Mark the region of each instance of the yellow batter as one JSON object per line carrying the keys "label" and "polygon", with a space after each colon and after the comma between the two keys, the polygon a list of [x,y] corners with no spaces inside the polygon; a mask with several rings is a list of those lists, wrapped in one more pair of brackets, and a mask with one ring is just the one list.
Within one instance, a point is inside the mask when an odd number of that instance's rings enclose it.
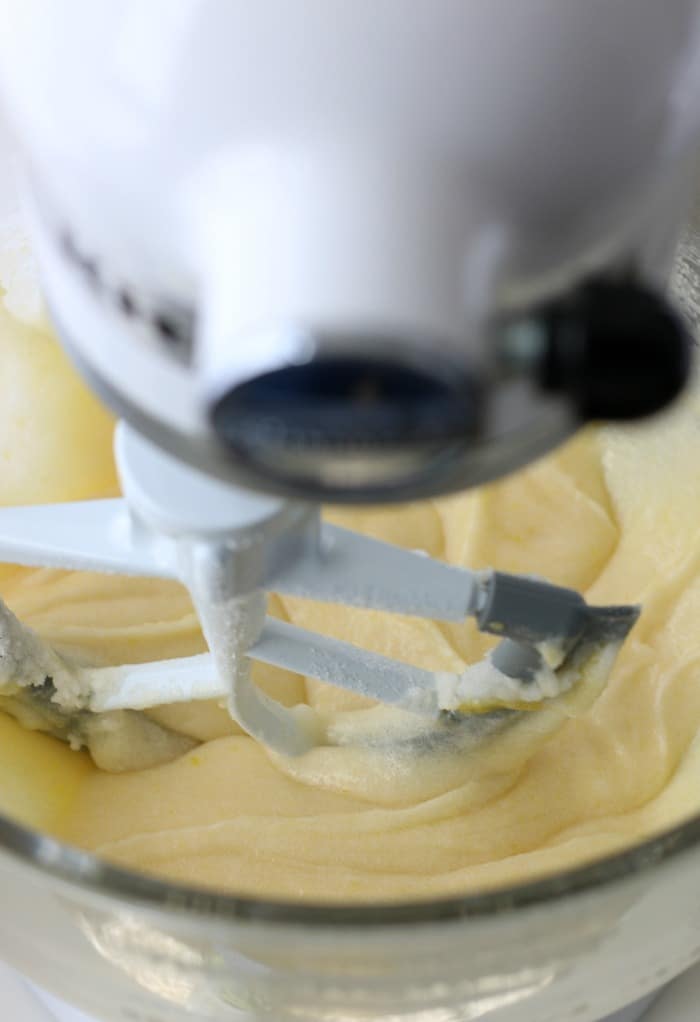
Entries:
{"label": "yellow batter", "polygon": [[[322,748],[296,761],[283,762],[239,732],[223,710],[212,704],[162,708],[154,717],[204,742],[171,765],[114,776],[98,771],[87,757],[0,714],[0,809],[128,866],[235,891],[337,901],[432,896],[525,879],[609,852],[700,809],[700,404],[695,396],[674,414],[640,429],[591,431],[525,473],[480,492],[394,510],[332,513],[332,520],[460,564],[536,573],[581,590],[595,603],[642,602],[645,609],[602,693],[590,682],[533,715],[473,755],[442,748],[415,753]],[[111,421],[76,379],[48,332],[22,326],[0,309],[0,503],[21,503],[112,495],[116,488],[110,449]],[[105,663],[184,655],[204,649],[187,594],[174,583],[7,567],[0,570],[0,592],[14,611],[52,643]],[[273,611],[303,625],[433,669],[458,671],[482,654],[488,643],[469,626],[453,626],[273,598]],[[356,714],[363,702],[345,692],[272,669],[258,669],[258,681],[289,705],[303,700],[333,713]]]}

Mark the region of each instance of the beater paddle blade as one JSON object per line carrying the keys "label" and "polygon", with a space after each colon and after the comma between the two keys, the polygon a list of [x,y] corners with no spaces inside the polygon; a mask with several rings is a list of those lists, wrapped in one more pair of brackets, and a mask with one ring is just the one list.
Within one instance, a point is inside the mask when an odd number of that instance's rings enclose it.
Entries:
{"label": "beater paddle blade", "polygon": [[[428,718],[509,709],[532,709],[569,688],[576,673],[570,669],[601,647],[620,644],[638,617],[635,607],[589,607],[579,593],[537,579],[498,572],[473,572],[320,522],[318,509],[235,490],[180,464],[122,426],[117,431],[117,455],[126,498],[0,510],[0,560],[30,565],[163,577],[181,580],[190,590],[212,654],[158,663],[99,668],[64,664],[50,671],[41,665],[53,654],[36,645],[40,641],[14,619],[0,616],[0,640],[5,642],[6,679],[23,689],[43,686],[46,674],[53,676],[52,702],[67,710],[95,713],[142,709],[168,703],[208,698],[227,699],[230,712],[246,731],[285,753],[301,753],[317,740],[301,713],[274,702],[250,681],[249,662],[254,659],[330,683]],[[473,616],[481,630],[501,637],[501,643],[482,661],[455,675],[421,669],[265,616],[265,590],[455,622]],[[22,665],[22,650],[37,653]]]}

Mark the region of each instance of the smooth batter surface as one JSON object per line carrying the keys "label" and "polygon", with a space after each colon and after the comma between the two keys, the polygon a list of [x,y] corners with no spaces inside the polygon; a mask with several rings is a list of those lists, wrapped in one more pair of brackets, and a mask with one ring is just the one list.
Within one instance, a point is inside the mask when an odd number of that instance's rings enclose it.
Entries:
{"label": "smooth batter surface", "polygon": [[[581,590],[595,603],[642,602],[645,609],[602,693],[590,682],[471,753],[450,748],[322,748],[294,761],[281,761],[242,734],[219,707],[210,703],[161,709],[158,719],[204,742],[175,763],[138,773],[113,775],[98,772],[87,757],[0,715],[0,809],[123,864],[233,891],[339,901],[423,896],[466,891],[531,877],[617,849],[700,808],[700,404],[694,396],[677,412],[642,429],[589,432],[530,470],[481,492],[395,510],[333,513],[332,520],[460,564],[536,573]],[[14,504],[115,494],[110,419],[81,386],[48,333],[21,325],[0,309],[0,502]],[[103,663],[185,655],[205,648],[188,596],[179,586],[163,582],[10,567],[0,569],[0,592],[14,612],[60,648],[79,651]],[[274,598],[271,608],[294,622],[436,670],[457,671],[483,654],[488,642],[471,628]],[[304,700],[337,714],[362,714],[362,702],[348,693],[264,667],[257,679],[288,705]]]}

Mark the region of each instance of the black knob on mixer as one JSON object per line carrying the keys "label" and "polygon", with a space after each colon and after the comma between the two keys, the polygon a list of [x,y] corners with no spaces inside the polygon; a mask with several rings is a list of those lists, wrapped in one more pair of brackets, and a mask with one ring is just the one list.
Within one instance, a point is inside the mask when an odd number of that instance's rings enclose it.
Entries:
{"label": "black knob on mixer", "polygon": [[664,297],[633,281],[594,280],[588,282],[562,300],[557,301],[542,311],[546,342],[540,365],[539,380],[546,390],[565,393],[572,398],[582,419],[630,420],[660,411],[680,393],[690,374],[692,339],[683,322]]}

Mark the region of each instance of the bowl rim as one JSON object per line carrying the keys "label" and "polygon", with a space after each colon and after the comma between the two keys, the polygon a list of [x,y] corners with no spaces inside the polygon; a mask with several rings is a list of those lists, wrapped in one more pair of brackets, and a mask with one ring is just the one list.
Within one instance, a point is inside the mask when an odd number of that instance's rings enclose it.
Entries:
{"label": "bowl rim", "polygon": [[611,883],[648,872],[700,844],[700,812],[686,820],[618,852],[534,880],[465,894],[423,899],[341,903],[258,897],[218,891],[207,887],[181,883],[114,865],[90,852],[84,851],[0,814],[0,855],[8,855],[34,871],[103,896],[114,897],[147,907],[238,923],[260,923],[316,929],[372,929],[426,925],[497,916],[608,887]]}

